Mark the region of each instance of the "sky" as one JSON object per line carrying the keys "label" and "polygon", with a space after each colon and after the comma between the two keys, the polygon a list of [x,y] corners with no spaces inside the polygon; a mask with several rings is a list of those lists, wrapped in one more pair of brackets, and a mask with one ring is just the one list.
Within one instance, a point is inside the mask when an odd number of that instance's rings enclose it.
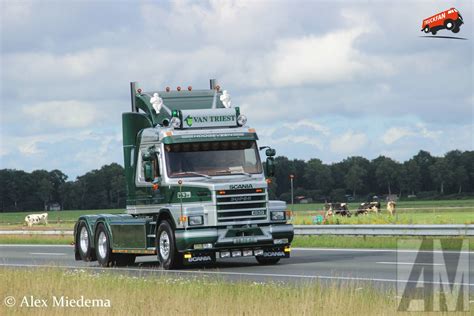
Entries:
{"label": "sky", "polygon": [[[0,0],[0,41],[0,168],[62,170],[71,179],[112,162],[122,163],[121,113],[130,110],[129,82],[137,80],[145,91],[191,85],[194,89],[209,88],[209,78],[217,78],[220,85],[230,93],[233,105],[239,106],[259,135],[259,144],[273,146],[279,155],[301,159],[319,158],[326,163],[336,162],[356,154],[372,160],[382,154],[400,161],[406,160],[422,149],[440,157],[450,150],[474,150],[473,44],[474,22],[472,1],[215,1],[47,1]],[[458,34],[442,29],[434,39],[420,32],[423,19],[451,7],[458,8],[465,22]],[[467,40],[442,38],[438,36],[456,36]]]}

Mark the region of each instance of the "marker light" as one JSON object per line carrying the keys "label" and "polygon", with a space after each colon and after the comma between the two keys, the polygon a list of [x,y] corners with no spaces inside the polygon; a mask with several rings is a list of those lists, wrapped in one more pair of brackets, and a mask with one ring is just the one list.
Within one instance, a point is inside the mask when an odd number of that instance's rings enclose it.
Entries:
{"label": "marker light", "polygon": [[140,89],[137,89],[138,94],[141,94],[142,93],[142,89],[138,88]]}
{"label": "marker light", "polygon": [[166,92],[170,92],[170,87],[166,87],[165,90]]}
{"label": "marker light", "polygon": [[218,85],[216,85],[215,88],[217,91],[220,91],[220,86]]}
{"label": "marker light", "polygon": [[188,88],[188,91],[192,91],[192,86],[188,86],[187,90]]}
{"label": "marker light", "polygon": [[257,193],[262,193],[263,191],[263,189],[259,188],[254,191]]}
{"label": "marker light", "polygon": [[179,85],[177,88],[177,91],[181,91],[181,87]]}
{"label": "marker light", "polygon": [[239,115],[237,120],[238,124],[238,125],[242,126],[246,124],[247,120],[247,117],[244,115]]}
{"label": "marker light", "polygon": [[170,122],[172,127],[175,128],[179,128],[181,124],[181,120],[177,117],[172,117]]}

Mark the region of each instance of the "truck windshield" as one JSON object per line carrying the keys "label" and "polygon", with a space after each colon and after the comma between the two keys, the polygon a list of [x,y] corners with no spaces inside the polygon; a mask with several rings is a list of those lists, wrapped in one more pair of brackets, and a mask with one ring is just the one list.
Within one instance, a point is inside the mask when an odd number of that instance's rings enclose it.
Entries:
{"label": "truck windshield", "polygon": [[196,177],[221,176],[235,174],[257,174],[262,172],[262,166],[257,148],[256,141],[221,141],[186,143],[165,145],[165,151],[167,168],[169,177]]}

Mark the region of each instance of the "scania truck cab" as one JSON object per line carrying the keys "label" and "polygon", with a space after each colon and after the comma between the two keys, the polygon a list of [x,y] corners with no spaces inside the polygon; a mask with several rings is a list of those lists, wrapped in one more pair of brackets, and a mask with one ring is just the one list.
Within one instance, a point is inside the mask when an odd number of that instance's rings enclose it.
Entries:
{"label": "scania truck cab", "polygon": [[[97,260],[101,266],[128,265],[135,261],[136,256],[155,255],[164,269],[173,269],[185,265],[214,263],[218,259],[253,257],[261,264],[275,264],[282,258],[289,258],[293,232],[291,213],[287,211],[285,202],[269,200],[268,181],[273,176],[275,150],[266,146],[258,147],[256,130],[247,126],[247,119],[238,107],[233,107],[228,92],[220,89],[215,80],[211,80],[209,89],[201,90],[185,89],[143,92],[134,81],[130,84],[132,110],[122,114],[124,164],[127,192],[127,214],[84,215],[79,218],[74,228],[76,260],[93,261]],[[263,166],[259,152],[264,149],[267,157]]]}

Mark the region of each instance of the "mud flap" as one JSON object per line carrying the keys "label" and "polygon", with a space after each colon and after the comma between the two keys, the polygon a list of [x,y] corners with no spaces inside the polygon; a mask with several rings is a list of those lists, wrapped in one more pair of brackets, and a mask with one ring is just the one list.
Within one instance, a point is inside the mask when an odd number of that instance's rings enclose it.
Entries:
{"label": "mud flap", "polygon": [[216,253],[214,252],[186,252],[184,253],[183,254],[183,261],[184,265],[188,266],[189,265],[197,265],[212,264],[216,262]]}
{"label": "mud flap", "polygon": [[288,247],[268,248],[263,250],[263,254],[258,257],[267,258],[289,258],[290,256],[290,248],[288,245]]}

